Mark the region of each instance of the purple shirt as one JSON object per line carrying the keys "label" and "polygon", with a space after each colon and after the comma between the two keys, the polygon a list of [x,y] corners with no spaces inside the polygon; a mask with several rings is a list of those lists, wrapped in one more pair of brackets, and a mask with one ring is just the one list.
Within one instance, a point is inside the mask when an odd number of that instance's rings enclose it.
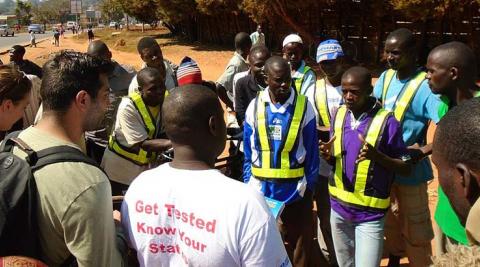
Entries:
{"label": "purple shirt", "polygon": [[[356,123],[358,127],[353,127],[352,122],[353,113],[347,111],[345,124],[343,132],[343,136],[345,155],[344,165],[346,177],[353,187],[354,183],[353,178],[356,164],[355,162],[358,156],[362,144],[358,137],[358,134],[365,136],[368,125],[380,108],[379,104],[375,104],[371,110],[361,115]],[[391,158],[399,158],[409,154],[403,141],[401,128],[399,123],[392,114],[387,117],[386,125],[382,134],[382,138],[377,149]],[[386,212],[371,210],[367,211],[342,204],[331,197],[331,208],[345,219],[357,223],[372,221],[382,218]],[[394,179],[394,173],[386,169],[379,164],[375,164],[373,168],[373,186],[377,192],[384,197],[389,196],[392,183]],[[331,131],[333,135],[333,122]]]}

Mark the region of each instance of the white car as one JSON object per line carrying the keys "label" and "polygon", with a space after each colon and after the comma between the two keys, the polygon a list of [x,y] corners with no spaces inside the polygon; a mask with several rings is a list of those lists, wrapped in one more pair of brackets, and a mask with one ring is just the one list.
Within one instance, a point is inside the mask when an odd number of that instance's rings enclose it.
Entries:
{"label": "white car", "polygon": [[117,23],[112,21],[111,23],[110,21],[109,28],[115,28],[118,24]]}
{"label": "white car", "polygon": [[68,30],[70,30],[78,25],[77,24],[75,21],[67,21],[66,28]]}
{"label": "white car", "polygon": [[14,30],[9,27],[9,26],[5,24],[6,25],[0,25],[0,36],[10,36],[8,35],[14,36]]}

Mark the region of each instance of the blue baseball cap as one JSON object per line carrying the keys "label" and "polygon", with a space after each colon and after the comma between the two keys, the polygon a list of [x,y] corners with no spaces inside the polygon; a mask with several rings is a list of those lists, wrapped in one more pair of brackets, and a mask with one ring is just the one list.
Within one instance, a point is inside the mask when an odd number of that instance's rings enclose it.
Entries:
{"label": "blue baseball cap", "polygon": [[317,49],[316,59],[317,63],[319,63],[326,60],[333,60],[345,55],[344,54],[342,48],[337,40],[333,39],[329,39],[320,43]]}

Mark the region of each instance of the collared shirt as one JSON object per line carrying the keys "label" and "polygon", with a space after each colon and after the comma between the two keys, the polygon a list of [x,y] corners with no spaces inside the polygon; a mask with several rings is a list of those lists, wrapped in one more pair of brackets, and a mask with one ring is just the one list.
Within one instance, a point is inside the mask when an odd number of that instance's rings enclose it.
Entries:
{"label": "collared shirt", "polygon": [[242,126],[245,119],[246,110],[252,100],[256,97],[258,93],[265,89],[258,85],[253,74],[251,73],[245,76],[238,80],[235,87],[235,95],[234,104],[236,115],[237,120],[239,125]]}
{"label": "collared shirt", "polygon": [[[302,60],[301,63],[300,67],[292,74],[292,87],[295,87],[295,80],[301,78],[303,75],[303,81],[299,93],[306,96],[306,92],[310,91],[311,90],[313,91],[315,86],[316,80],[316,75],[312,68],[307,73],[303,74],[306,64],[304,60]],[[298,92],[298,88],[294,88],[297,89]]]}
{"label": "collared shirt", "polygon": [[[357,165],[356,161],[363,143],[359,139],[358,134],[365,136],[368,126],[381,107],[380,104],[375,103],[372,108],[368,112],[364,113],[356,120],[351,111],[347,111],[343,133],[344,162],[344,174],[347,181],[354,184],[354,173]],[[392,158],[400,158],[408,154],[408,152],[402,138],[402,134],[399,122],[395,119],[393,115],[389,115],[386,121],[386,125],[382,133],[381,140],[377,148],[379,151]],[[355,222],[364,222],[376,220],[382,218],[386,212],[380,211],[366,211],[344,205],[331,197],[331,208],[345,219]],[[388,170],[379,164],[373,164],[373,179],[375,188],[378,193],[384,195],[385,197],[390,195],[391,184],[394,178],[394,173]],[[334,126],[332,122],[331,129],[331,133],[333,136]]]}
{"label": "collared shirt", "polygon": [[[305,176],[298,181],[284,181],[280,182],[264,181],[255,178],[251,172],[252,164],[259,165],[259,142],[256,138],[256,130],[254,125],[255,115],[255,101],[252,101],[247,109],[244,126],[244,152],[245,156],[243,177],[245,182],[262,192],[266,196],[289,204],[301,198],[307,188],[313,193],[317,182],[319,163],[318,139],[316,129],[315,114],[311,105],[307,100],[307,106],[301,126],[297,137],[298,141],[292,150],[294,157],[293,161],[299,164],[304,164]],[[266,119],[269,126],[281,125],[280,135],[283,137],[288,133],[287,124],[293,114],[294,110],[295,90],[291,88],[291,93],[288,99],[283,105],[279,103],[273,104],[270,98],[267,87],[258,97],[268,104],[266,108]],[[269,136],[274,151],[278,151],[281,144],[280,138],[273,136]],[[280,159],[276,155],[271,159],[276,162]]]}
{"label": "collared shirt", "polygon": [[265,45],[265,37],[264,33],[258,33],[258,31],[254,31],[250,36],[251,42],[252,40],[252,45],[260,44],[261,45]]}
{"label": "collared shirt", "polygon": [[[168,91],[176,87],[177,86],[177,82],[176,73],[174,66],[168,60],[164,59],[164,63],[166,71],[165,84],[166,88]],[[129,86],[128,91],[129,94],[133,92],[138,92],[139,85],[138,84],[137,75],[135,75],[135,76],[132,80]],[[143,63],[142,69],[146,67],[145,63],[144,65]]]}
{"label": "collared shirt", "polygon": [[232,102],[234,101],[233,94],[233,83],[235,74],[246,71],[249,69],[248,63],[239,53],[235,52],[233,56],[228,63],[223,73],[217,81],[217,83],[223,86],[226,90],[228,96]]}
{"label": "collared shirt", "polygon": [[[428,127],[430,121],[439,122],[438,110],[442,103],[439,97],[433,94],[429,87],[426,79],[421,84],[412,100],[408,109],[407,109],[402,123],[403,139],[407,147],[416,143],[420,145],[426,144],[426,135]],[[433,179],[433,174],[430,159],[426,158],[414,165],[412,173],[409,177],[404,177],[396,174],[395,181],[400,184],[411,185],[417,185]],[[386,99],[384,105],[384,109],[392,110],[402,90],[406,89],[406,84],[410,79],[400,80],[394,75],[388,89]],[[385,73],[384,71],[375,85],[373,94],[377,99],[382,99],[382,95]]]}

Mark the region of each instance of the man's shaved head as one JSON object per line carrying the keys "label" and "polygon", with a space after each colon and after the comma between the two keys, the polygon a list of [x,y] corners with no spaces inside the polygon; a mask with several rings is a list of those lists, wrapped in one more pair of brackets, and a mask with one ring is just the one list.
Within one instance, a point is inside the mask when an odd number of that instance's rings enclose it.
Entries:
{"label": "man's shaved head", "polygon": [[272,56],[266,61],[265,66],[266,74],[268,75],[269,72],[274,68],[289,69],[290,67],[287,60],[279,56]]}
{"label": "man's shaved head", "polygon": [[144,37],[140,39],[137,45],[137,50],[140,55],[145,48],[150,48],[158,46],[159,48],[159,45],[155,39],[151,37]]}
{"label": "man's shaved head", "polygon": [[435,63],[440,65],[447,69],[454,67],[458,69],[460,73],[459,78],[463,81],[470,82],[475,81],[477,73],[477,69],[476,58],[475,53],[466,44],[457,41],[453,41],[445,44],[440,45],[434,48],[430,53],[429,58],[435,61]]}
{"label": "man's shaved head", "polygon": [[[244,32],[239,32],[241,33],[237,33],[234,40],[236,50],[240,50],[245,51],[251,48],[252,44],[249,34],[248,34]],[[248,51],[247,52],[248,54]]]}
{"label": "man's shaved head", "polygon": [[271,53],[269,49],[264,45],[255,45],[250,51],[249,57],[257,57],[265,55],[268,57],[270,57]]}
{"label": "man's shaved head", "polygon": [[346,80],[352,78],[356,80],[358,84],[360,84],[365,88],[372,88],[371,82],[372,78],[371,74],[369,70],[363,67],[355,66],[356,67],[352,67],[345,71],[342,77],[342,80]]}
{"label": "man's shaved head", "polygon": [[409,29],[404,28],[400,28],[398,29],[393,31],[386,37],[387,42],[390,40],[395,39],[400,43],[401,43],[403,48],[407,48],[407,49],[411,48],[415,48],[416,43],[414,35]]}
{"label": "man's shaved head", "polygon": [[89,54],[91,56],[100,57],[100,58],[108,60],[111,59],[111,54],[109,49],[105,43],[103,41],[99,40],[95,40],[91,42],[90,43],[87,49],[87,54]]}
{"label": "man's shaved head", "polygon": [[149,67],[145,67],[138,72],[137,76],[137,80],[140,87],[140,90],[147,80],[151,80],[151,78],[156,77],[161,77],[161,74],[159,70],[155,68]]}
{"label": "man's shaved head", "polygon": [[171,90],[169,96],[166,98],[162,108],[163,124],[167,135],[174,145],[187,146],[197,149],[208,149],[216,157],[223,151],[226,140],[226,130],[223,115],[223,110],[216,94],[211,90],[204,86],[196,84],[188,84]]}

